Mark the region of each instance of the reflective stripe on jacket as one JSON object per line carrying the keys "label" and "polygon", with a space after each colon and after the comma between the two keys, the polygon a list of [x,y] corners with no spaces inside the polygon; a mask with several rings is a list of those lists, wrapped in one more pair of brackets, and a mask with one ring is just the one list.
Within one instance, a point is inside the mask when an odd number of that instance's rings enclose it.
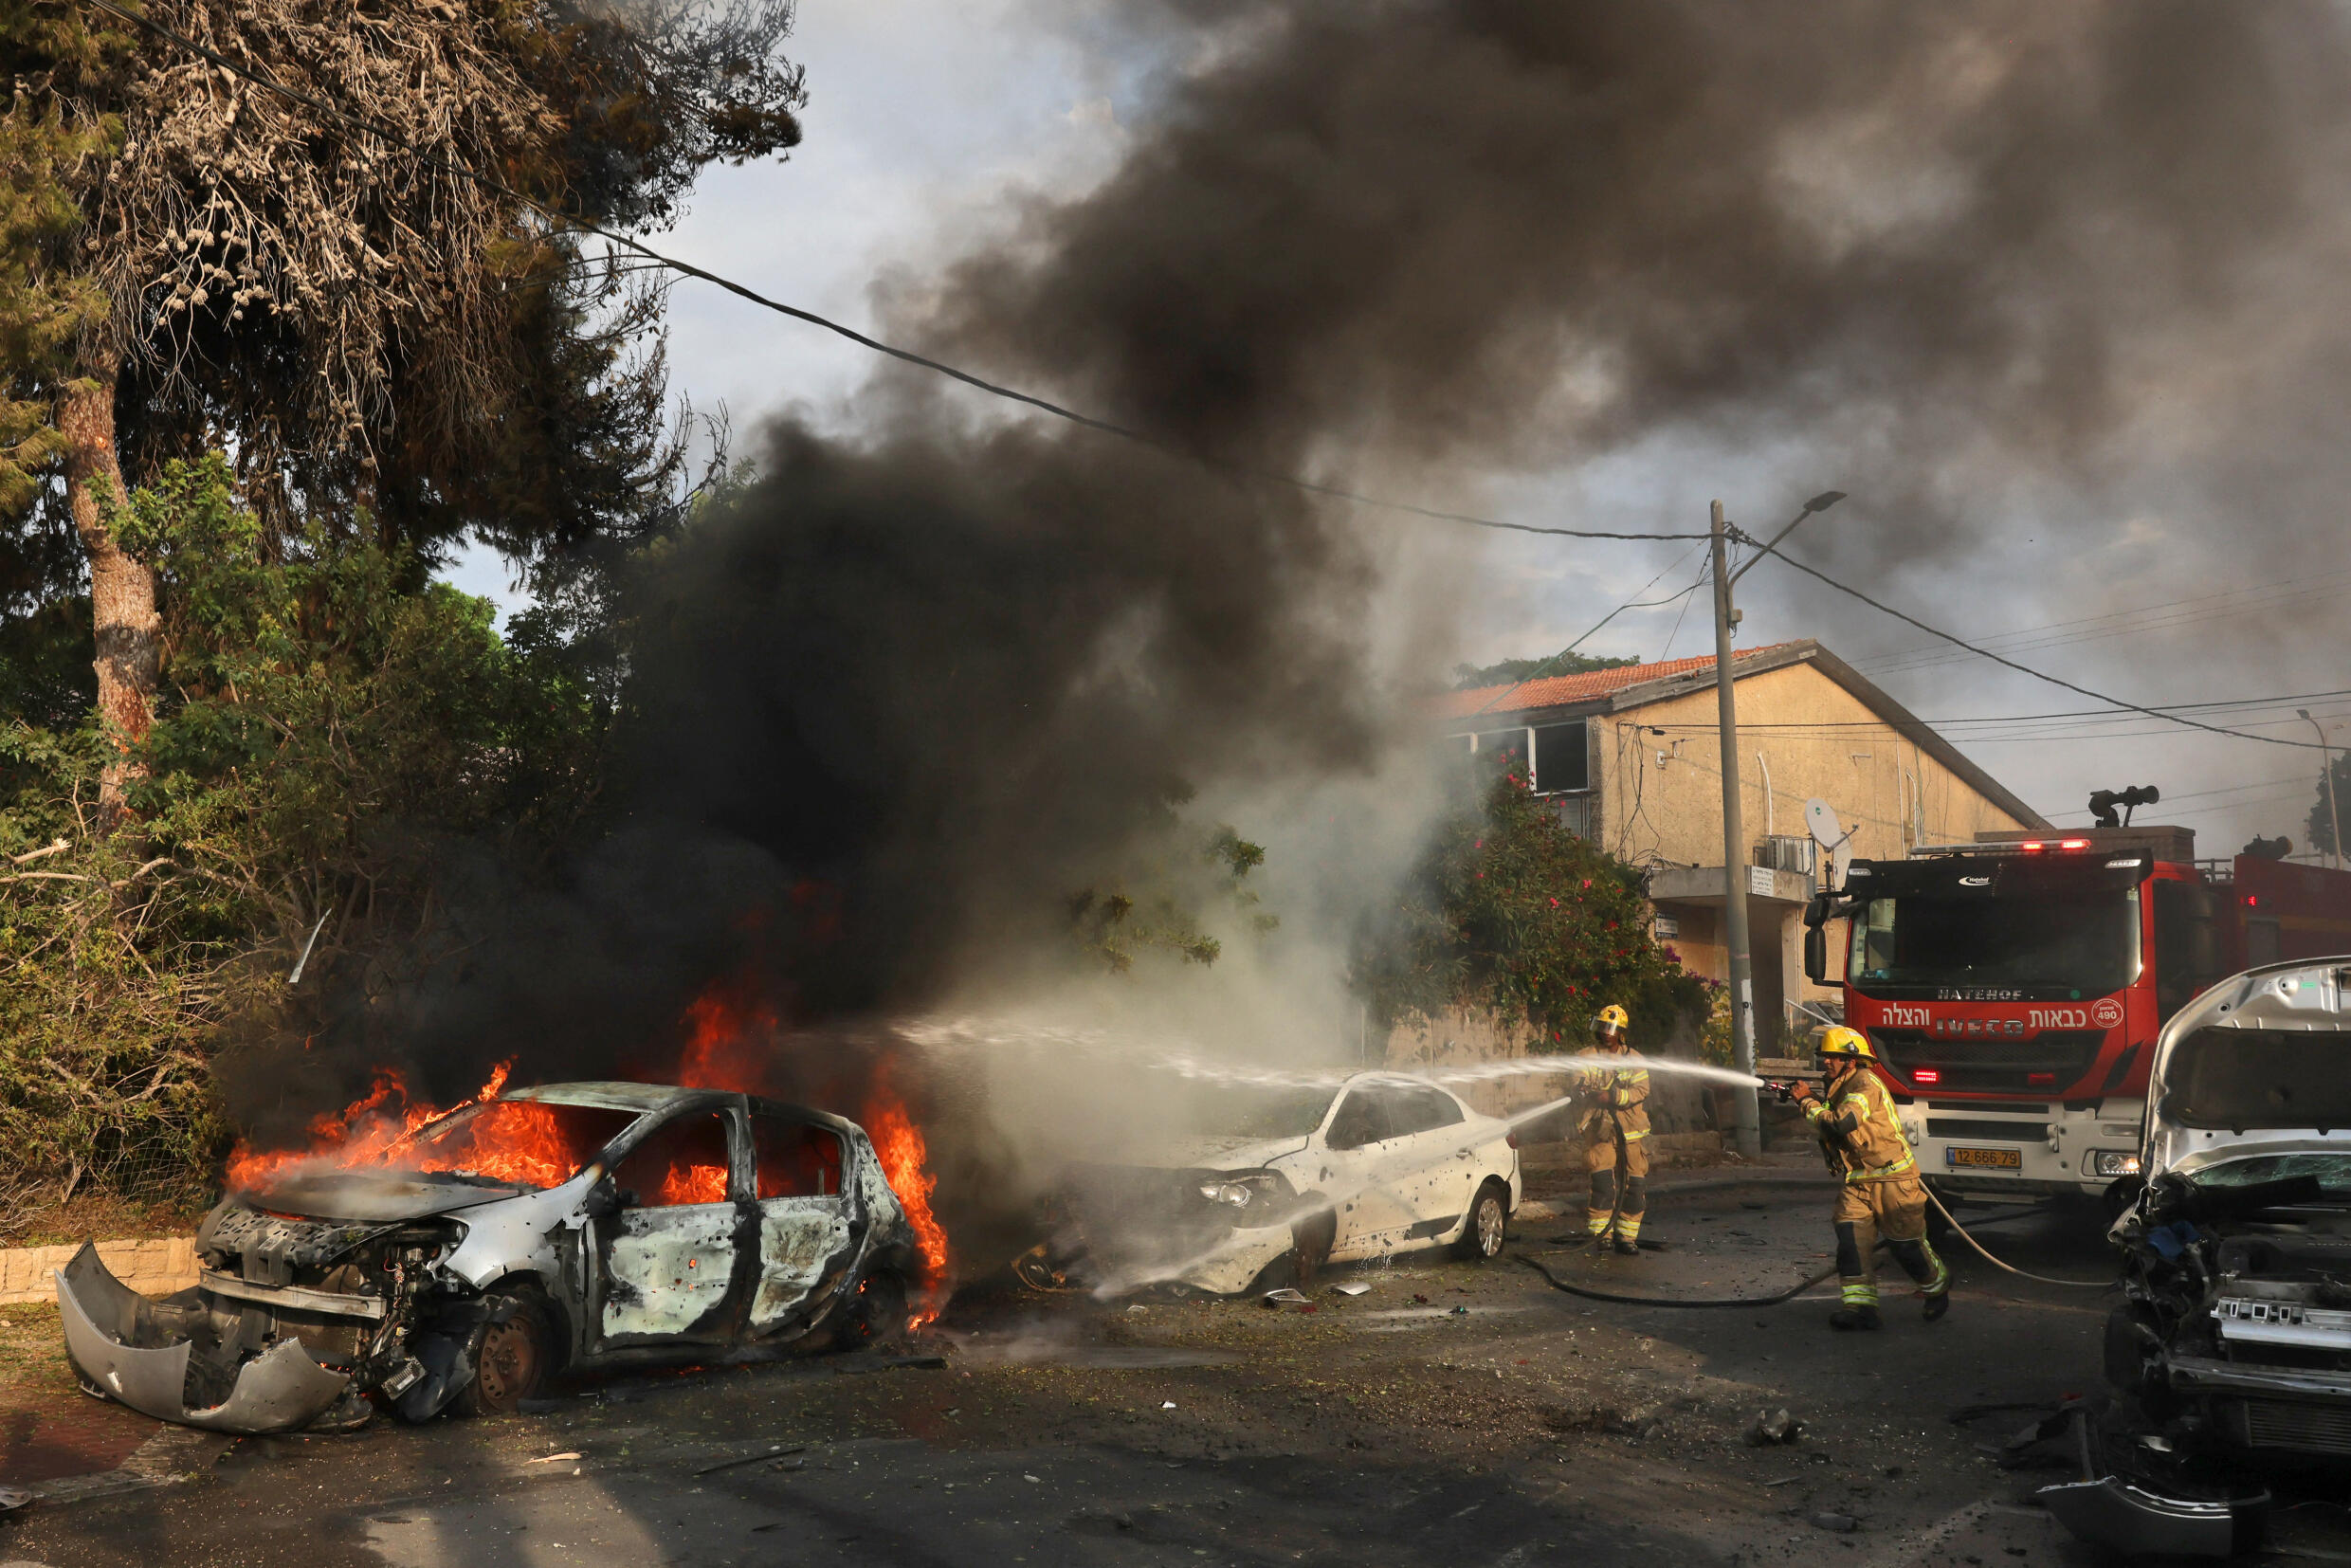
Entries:
{"label": "reflective stripe on jacket", "polygon": [[1631,1052],[1618,1053],[1604,1051],[1595,1045],[1577,1052],[1578,1059],[1593,1058],[1594,1066],[1577,1069],[1577,1079],[1592,1103],[1578,1122],[1588,1136],[1599,1130],[1619,1131],[1627,1140],[1648,1137],[1651,1126],[1645,1107],[1650,1086],[1650,1074],[1640,1057]]}
{"label": "reflective stripe on jacket", "polygon": [[1831,1078],[1824,1085],[1822,1097],[1806,1102],[1804,1112],[1840,1164],[1849,1182],[1889,1179],[1914,1173],[1916,1165],[1890,1094],[1871,1071],[1857,1066]]}

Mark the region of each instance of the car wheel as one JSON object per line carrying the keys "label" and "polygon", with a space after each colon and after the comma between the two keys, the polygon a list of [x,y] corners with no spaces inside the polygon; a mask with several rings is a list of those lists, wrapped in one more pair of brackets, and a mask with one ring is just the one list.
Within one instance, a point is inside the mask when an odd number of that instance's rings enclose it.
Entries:
{"label": "car wheel", "polygon": [[1461,1236],[1455,1245],[1456,1255],[1472,1261],[1486,1262],[1501,1254],[1506,1238],[1508,1209],[1508,1191],[1501,1182],[1489,1178],[1478,1191],[1471,1203]]}
{"label": "car wheel", "polygon": [[464,1415],[500,1415],[515,1413],[523,1400],[537,1396],[556,1369],[557,1355],[547,1304],[535,1289],[519,1288],[493,1292],[488,1299],[491,1319],[473,1339],[468,1353],[472,1376],[452,1400],[449,1408]]}
{"label": "car wheel", "polygon": [[904,1330],[907,1319],[905,1283],[896,1273],[882,1269],[862,1278],[834,1336],[835,1347],[844,1351],[862,1348]]}

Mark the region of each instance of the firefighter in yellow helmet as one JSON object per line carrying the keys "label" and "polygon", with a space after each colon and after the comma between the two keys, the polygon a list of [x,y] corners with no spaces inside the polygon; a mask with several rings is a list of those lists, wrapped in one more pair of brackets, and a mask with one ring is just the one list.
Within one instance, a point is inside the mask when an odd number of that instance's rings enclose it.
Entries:
{"label": "firefighter in yellow helmet", "polygon": [[1863,1034],[1837,1025],[1814,1032],[1826,1077],[1820,1093],[1798,1082],[1791,1090],[1843,1178],[1833,1213],[1843,1305],[1829,1318],[1832,1329],[1871,1331],[1881,1327],[1873,1254],[1879,1236],[1923,1293],[1923,1318],[1932,1322],[1947,1312],[1951,1274],[1926,1239],[1926,1195],[1891,1097],[1869,1067],[1875,1053]]}
{"label": "firefighter in yellow helmet", "polygon": [[1649,1091],[1649,1072],[1629,1049],[1629,1015],[1623,1007],[1610,1003],[1594,1019],[1595,1044],[1578,1052],[1579,1058],[1594,1058],[1595,1066],[1577,1069],[1578,1089],[1586,1107],[1578,1123],[1587,1140],[1587,1161],[1591,1176],[1589,1232],[1599,1246],[1613,1233],[1615,1253],[1634,1256],[1646,1201],[1649,1121],[1646,1106]]}

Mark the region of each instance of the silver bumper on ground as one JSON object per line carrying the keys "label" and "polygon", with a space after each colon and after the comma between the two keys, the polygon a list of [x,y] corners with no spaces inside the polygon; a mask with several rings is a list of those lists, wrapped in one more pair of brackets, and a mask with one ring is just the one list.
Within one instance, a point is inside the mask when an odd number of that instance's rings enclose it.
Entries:
{"label": "silver bumper on ground", "polygon": [[348,1376],[319,1367],[301,1342],[288,1339],[241,1366],[228,1398],[214,1407],[190,1411],[183,1401],[191,1345],[185,1338],[166,1344],[150,1303],[115,1279],[91,1246],[86,1245],[56,1277],[68,1354],[78,1371],[95,1387],[135,1410],[158,1419],[218,1431],[251,1434],[291,1431],[306,1425],[337,1403],[350,1384]]}

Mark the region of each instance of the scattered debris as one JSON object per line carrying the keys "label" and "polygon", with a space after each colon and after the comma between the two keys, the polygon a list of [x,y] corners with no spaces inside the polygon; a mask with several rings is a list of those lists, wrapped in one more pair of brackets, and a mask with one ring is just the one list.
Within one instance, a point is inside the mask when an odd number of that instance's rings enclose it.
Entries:
{"label": "scattered debris", "polygon": [[1170,1411],[1177,1409],[1176,1404],[1172,1401],[1162,1402],[1161,1409]]}
{"label": "scattered debris", "polygon": [[1810,1522],[1813,1527],[1836,1533],[1850,1533],[1859,1529],[1859,1521],[1854,1516],[1832,1512],[1824,1512],[1811,1516]]}
{"label": "scattered debris", "polygon": [[1335,1294],[1350,1298],[1358,1297],[1368,1293],[1371,1288],[1369,1284],[1358,1282],[1335,1285],[1332,1288]]}
{"label": "scattered debris", "polygon": [[32,1489],[24,1487],[0,1486],[0,1512],[13,1511],[30,1502],[38,1494]]}
{"label": "scattered debris", "polygon": [[918,1354],[885,1357],[862,1364],[842,1365],[838,1369],[844,1376],[902,1369],[944,1369],[947,1365],[946,1356],[937,1354]]}
{"label": "scattered debris", "polygon": [[1751,1447],[1792,1445],[1799,1439],[1803,1424],[1794,1419],[1786,1408],[1771,1412],[1759,1412],[1757,1421],[1746,1431],[1745,1441]]}
{"label": "scattered debris", "polygon": [[692,1472],[697,1478],[728,1469],[777,1459],[805,1451],[806,1445],[797,1445],[789,1448],[772,1447],[764,1451],[718,1462],[696,1469]]}
{"label": "scattered debris", "polygon": [[1296,1288],[1285,1286],[1266,1292],[1261,1299],[1263,1304],[1269,1308],[1275,1308],[1282,1304],[1305,1304],[1309,1299]]}
{"label": "scattered debris", "polygon": [[585,1456],[577,1450],[567,1450],[535,1457],[526,1462],[533,1464],[580,1460]]}

